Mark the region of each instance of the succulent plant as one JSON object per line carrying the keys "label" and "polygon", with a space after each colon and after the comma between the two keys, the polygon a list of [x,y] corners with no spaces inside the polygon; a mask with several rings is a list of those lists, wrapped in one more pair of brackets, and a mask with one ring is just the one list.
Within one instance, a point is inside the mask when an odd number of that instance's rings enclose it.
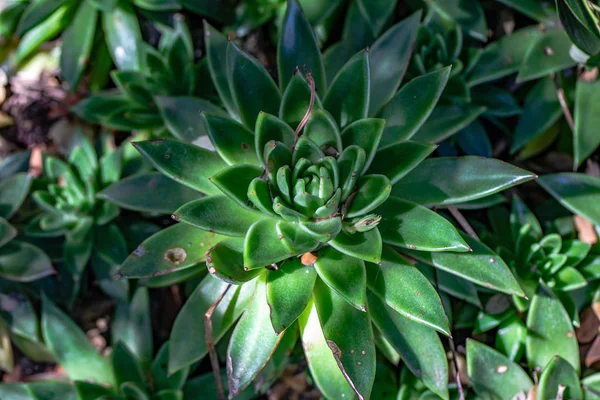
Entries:
{"label": "succulent plant", "polygon": [[569,237],[570,232],[561,234],[561,225],[554,223],[554,232],[544,234],[540,224],[535,216],[521,200],[514,196],[510,216],[503,207],[492,208],[489,212],[493,233],[482,233],[482,239],[498,252],[509,265],[530,300],[513,297],[512,301],[504,296],[490,296],[475,322],[475,332],[486,332],[497,327],[496,348],[517,363],[525,353],[530,367],[542,368],[556,355],[560,355],[579,371],[579,357],[573,328],[579,326],[579,312],[573,294],[599,278],[597,267],[600,256],[590,244]]}
{"label": "succulent plant", "polygon": [[174,16],[174,27],[161,26],[162,36],[157,49],[144,42],[139,44],[146,67],[138,69],[120,69],[112,72],[111,76],[118,89],[100,92],[89,97],[75,105],[72,109],[77,115],[90,122],[100,124],[108,128],[125,131],[136,130],[146,130],[152,132],[157,136],[173,135],[182,139],[191,140],[205,134],[201,129],[188,122],[191,113],[195,119],[199,110],[224,115],[220,108],[201,97],[210,97],[211,93],[208,72],[205,60],[195,63],[191,34],[182,16],[178,14]]}
{"label": "succulent plant", "polygon": [[[179,208],[172,217],[179,222],[144,241],[123,264],[117,277],[146,277],[181,270],[205,262],[210,274],[197,286],[177,318],[171,336],[169,370],[173,372],[187,366],[211,352],[212,362],[217,362],[211,349],[243,312],[231,335],[227,356],[228,383],[231,397],[236,395],[256,378],[279,345],[294,346],[298,325],[313,378],[326,397],[355,396],[369,398],[375,374],[374,331],[381,332],[433,392],[447,397],[447,374],[444,351],[436,330],[448,335],[448,324],[435,287],[398,252],[407,254],[492,289],[522,296],[522,292],[505,264],[485,246],[459,233],[448,221],[420,204],[447,204],[480,198],[533,177],[531,173],[491,160],[475,158],[424,160],[436,147],[408,140],[422,123],[443,88],[448,69],[427,76],[441,87],[415,104],[402,102],[406,115],[427,114],[419,120],[386,132],[386,120],[368,117],[390,109],[389,100],[413,96],[411,90],[419,90],[420,80],[411,81],[396,95],[401,78],[371,67],[370,57],[399,57],[376,43],[372,52],[362,51],[350,59],[333,80],[327,84],[316,40],[296,1],[289,2],[278,50],[280,90],[263,66],[209,26],[205,37],[213,81],[232,118],[203,113],[201,117],[215,152],[169,138],[135,143],[136,148],[167,176],[206,195]],[[402,22],[387,33],[385,44],[399,31],[403,36],[410,23]],[[434,179],[441,170],[464,181],[456,186],[454,179]],[[189,339],[190,331],[206,333],[207,341]],[[433,350],[414,359],[408,356],[424,346]],[[388,136],[389,146],[379,147],[383,136]],[[206,326],[197,316],[209,312]],[[372,109],[369,102],[381,103]]]}

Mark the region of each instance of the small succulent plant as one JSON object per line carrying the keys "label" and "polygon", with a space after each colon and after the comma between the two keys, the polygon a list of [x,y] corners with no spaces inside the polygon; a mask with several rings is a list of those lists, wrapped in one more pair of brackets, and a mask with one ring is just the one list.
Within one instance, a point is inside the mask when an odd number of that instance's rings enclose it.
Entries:
{"label": "small succulent plant", "polygon": [[146,43],[142,42],[140,46],[143,51],[144,62],[147,67],[139,69],[120,69],[112,72],[111,76],[118,89],[100,92],[87,98],[72,108],[74,112],[87,121],[100,124],[108,128],[125,131],[134,130],[145,130],[153,132],[157,136],[173,135],[186,140],[192,140],[204,133],[187,126],[180,116],[192,112],[196,113],[200,110],[217,113],[222,112],[218,107],[199,97],[210,97],[210,81],[205,61],[195,63],[191,34],[182,16],[178,14],[174,16],[174,27],[161,26],[162,36],[157,49]]}
{"label": "small succulent plant", "polygon": [[[569,237],[570,231],[561,235],[560,224],[554,224],[552,233],[544,234],[538,220],[518,196],[514,196],[510,216],[503,207],[492,208],[489,212],[493,233],[482,233],[482,239],[501,254],[511,268],[529,299],[513,297],[512,301],[505,296],[491,296],[475,322],[475,332],[485,332],[498,327],[495,346],[512,360],[519,361],[525,353],[531,367],[543,368],[557,353],[579,370],[579,359],[574,331],[579,325],[579,312],[572,294],[598,279],[597,266],[600,256],[589,244]],[[551,319],[554,327],[547,325]]]}
{"label": "small succulent plant", "polygon": [[[67,163],[56,156],[46,156],[44,162],[44,174],[41,179],[48,183],[45,189],[34,190],[32,197],[40,210],[28,223],[24,233],[32,237],[65,237],[62,257],[66,271],[59,272],[59,278],[69,282],[65,288],[69,288],[71,302],[78,291],[83,272],[89,261],[95,245],[100,243],[108,232],[119,228],[110,224],[119,214],[120,210],[118,206],[95,196],[103,189],[120,179],[122,168],[122,152],[118,149],[112,149],[108,152],[106,147],[100,150],[106,154],[99,157],[92,143],[80,131]],[[101,146],[109,146],[109,141],[103,139]]]}
{"label": "small succulent plant", "polygon": [[[278,50],[280,90],[263,66],[213,29],[207,28],[206,45],[214,83],[231,118],[203,113],[201,117],[215,152],[168,138],[134,143],[137,149],[167,176],[206,195],[179,208],[172,216],[179,223],[149,238],[124,262],[118,277],[143,277],[164,274],[205,262],[209,275],[197,287],[178,316],[171,335],[169,370],[174,372],[210,353],[213,363],[218,362],[211,349],[243,312],[231,335],[227,356],[227,371],[230,396],[235,396],[256,378],[278,346],[294,346],[298,326],[314,381],[328,398],[370,397],[375,371],[374,331],[381,332],[405,359],[418,347],[427,346],[436,362],[428,366],[424,358],[408,361],[409,368],[423,379],[426,386],[443,397],[447,396],[446,367],[441,377],[429,367],[446,365],[443,348],[435,330],[448,335],[448,323],[436,290],[399,252],[406,253],[490,288],[522,296],[522,292],[502,261],[483,245],[460,234],[447,220],[421,205],[466,201],[488,195],[534,176],[524,171],[479,158],[431,160],[446,163],[447,173],[460,167],[464,178],[477,173],[477,166],[498,174],[499,180],[480,187],[475,181],[440,192],[430,177],[412,175],[436,146],[407,140],[413,133],[385,132],[386,120],[371,117],[393,97],[400,78],[378,75],[370,70],[370,53],[362,50],[349,60],[328,85],[314,34],[295,0],[290,0],[285,18]],[[206,333],[207,342],[188,339],[189,330]],[[460,254],[466,256],[479,272],[462,269]],[[392,145],[378,147],[383,135],[389,135]],[[408,343],[398,343],[399,333],[412,336]],[[434,94],[424,102],[430,110],[438,95]],[[433,74],[433,78],[447,76],[447,69]],[[373,112],[369,100],[381,102]],[[196,317],[208,312],[205,323]],[[436,163],[429,171],[445,168]],[[399,31],[392,26],[389,36]],[[420,173],[430,174],[424,165]]]}

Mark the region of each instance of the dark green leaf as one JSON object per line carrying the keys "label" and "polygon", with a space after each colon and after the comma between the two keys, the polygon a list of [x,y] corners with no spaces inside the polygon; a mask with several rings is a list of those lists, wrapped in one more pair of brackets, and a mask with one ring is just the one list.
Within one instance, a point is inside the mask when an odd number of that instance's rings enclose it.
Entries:
{"label": "dark green leaf", "polygon": [[85,380],[114,385],[114,376],[108,360],[100,356],[94,347],[80,328],[63,312],[43,294],[42,299],[42,316],[41,323],[44,340],[48,348],[58,362],[65,370],[69,378],[73,380]]}
{"label": "dark green leaf", "polygon": [[270,141],[280,142],[284,144],[286,148],[291,148],[294,143],[294,130],[287,124],[275,116],[264,112],[261,112],[257,118],[255,132],[255,146],[257,157],[262,163],[265,153],[265,145]]}
{"label": "dark green leaf", "polygon": [[497,351],[472,339],[467,339],[467,368],[469,378],[477,394],[483,397],[506,399],[512,398],[521,392],[528,393],[533,384],[526,372],[517,364]]}
{"label": "dark green leaf", "polygon": [[479,2],[475,0],[450,0],[442,2],[427,0],[428,5],[442,16],[447,19],[456,23],[470,36],[484,43],[487,39],[488,29],[484,13]]}
{"label": "dark green leaf", "polygon": [[381,140],[383,145],[387,145],[402,140],[408,139],[415,134],[430,115],[437,103],[446,85],[452,67],[446,67],[434,72],[429,73],[415,78],[402,87],[389,103],[388,102],[378,115],[380,117],[386,119],[386,124],[383,136]]}
{"label": "dark green leaf", "polygon": [[349,233],[345,231],[341,231],[337,236],[329,242],[330,246],[345,254],[358,259],[370,262],[378,263],[381,259],[381,255],[382,241],[381,236],[377,228],[364,232]]}
{"label": "dark green leaf", "polygon": [[349,125],[340,133],[344,147],[355,145],[365,150],[366,156],[366,160],[362,171],[359,170],[359,176],[367,170],[374,158],[381,138],[386,121],[382,119],[366,118],[354,122]]}
{"label": "dark green leaf", "polygon": [[448,369],[443,346],[436,332],[432,329],[412,320],[412,317],[407,317],[397,313],[386,305],[376,296],[371,292],[369,296],[369,309],[375,325],[398,353],[408,368],[421,379],[428,388],[443,398],[448,398]]}
{"label": "dark green leaf", "polygon": [[145,387],[145,380],[142,368],[139,362],[125,344],[118,342],[114,347],[111,354],[112,364],[116,379],[117,385],[121,385],[122,383],[129,382],[134,383],[143,388]]}
{"label": "dark green leaf", "polygon": [[543,368],[554,359],[555,355],[559,355],[567,361],[578,371],[580,366],[578,345],[571,319],[561,303],[548,288],[541,283],[538,290],[532,299],[527,317],[527,325],[528,333],[526,343],[526,353],[529,366],[533,368]]}
{"label": "dark green leaf", "polygon": [[143,155],[151,161],[157,169],[166,175],[170,178],[191,188],[206,194],[216,194],[220,192],[208,179],[227,165],[216,153],[194,145],[171,139],[160,139],[133,143],[134,147]]}
{"label": "dark green leaf", "polygon": [[530,180],[537,177],[532,173],[497,160],[471,156],[458,158],[440,158],[425,160],[415,169],[393,186],[392,195],[398,196],[404,199],[425,205],[454,204],[482,198]]}
{"label": "dark green leaf", "polygon": [[[377,115],[379,111],[394,95],[400,85],[411,55],[421,18],[421,12],[416,12],[392,27],[375,42],[369,51],[371,84],[369,110],[368,115]],[[372,0],[366,8],[367,15],[378,6]],[[395,1],[383,0],[384,3],[395,5]],[[359,6],[364,5],[364,1],[358,1]]]}
{"label": "dark green leaf", "polygon": [[119,275],[128,278],[135,278],[156,276],[187,268],[203,262],[206,258],[205,253],[225,237],[209,231],[196,228],[183,222],[162,230],[145,240],[123,263],[119,271]]}
{"label": "dark green leaf", "polygon": [[217,152],[228,165],[241,164],[260,165],[260,161],[256,156],[254,133],[243,125],[231,119],[215,116],[202,114],[202,119],[205,125],[205,128]]}
{"label": "dark green leaf", "polygon": [[[414,168],[438,147],[437,145],[427,144],[411,141],[401,141],[384,147],[378,150],[367,173],[382,174],[388,177],[392,185],[397,182]],[[389,160],[398,160],[391,164]]]}
{"label": "dark green leaf", "polygon": [[590,105],[600,103],[600,80],[593,82],[588,82],[579,78],[576,86],[575,103],[575,111],[574,116],[575,126],[573,139],[574,143],[574,167],[577,168],[597,149],[600,144],[600,135],[598,135],[596,129],[600,123],[600,115],[594,112],[590,112]]}
{"label": "dark green leaf", "polygon": [[365,50],[358,53],[347,62],[338,73],[332,82],[323,101],[324,108],[332,114],[339,126],[343,128],[353,122],[367,117],[369,108],[370,86],[369,53]]}
{"label": "dark green leaf", "polygon": [[246,271],[244,267],[243,242],[243,238],[230,238],[220,242],[211,248],[206,254],[206,265],[210,274],[228,283],[240,285],[253,279],[264,271],[261,269]]}
{"label": "dark green leaf", "polygon": [[130,210],[163,214],[170,214],[184,204],[200,197],[197,192],[188,188],[158,172],[150,172],[132,176],[111,185],[96,195],[97,197],[118,205],[120,207]]}
{"label": "dark green leaf", "polygon": [[471,249],[471,251],[462,253],[450,252],[428,253],[404,249],[402,252],[410,256],[442,270],[459,276],[470,281],[490,289],[517,296],[524,296],[523,292],[516,280],[503,260],[486,246],[465,234],[462,234],[464,240]]}
{"label": "dark green leaf", "polygon": [[[242,121],[247,128],[253,129],[257,118],[260,111],[277,114],[281,100],[281,95],[275,83],[264,67],[255,59],[238,48],[236,44],[230,41],[227,50],[227,75],[231,92],[234,102],[239,110],[240,116]],[[219,68],[223,68],[222,64]]]}
{"label": "dark green leaf", "polygon": [[208,134],[201,120],[200,113],[205,113],[218,116],[225,116],[225,113],[218,107],[206,100],[195,97],[188,97],[184,96],[178,97],[158,96],[154,98],[159,108],[164,124],[171,134],[177,138],[187,141],[192,141],[200,137]]}
{"label": "dark green leaf", "polygon": [[563,26],[571,39],[576,46],[588,54],[594,55],[600,52],[600,31],[595,21],[597,19],[594,15],[589,5],[584,2],[568,0],[557,0],[556,4],[558,13]]}
{"label": "dark green leaf", "polygon": [[223,68],[226,64],[228,40],[223,34],[211,26],[208,22],[204,22],[204,28],[206,55],[209,69],[212,80],[221,100],[225,107],[234,118],[238,115],[238,110],[233,99],[232,91],[229,86],[227,75],[227,68]]}
{"label": "dark green leaf", "polygon": [[469,249],[465,242],[449,221],[430,210],[422,206],[393,197],[390,197],[383,205],[376,209],[375,213],[381,215],[382,219],[378,226],[382,239],[386,243],[407,248],[425,251],[452,251],[463,252]]}
{"label": "dark green leaf", "polygon": [[241,207],[227,197],[220,195],[202,198],[186,204],[174,212],[174,215],[176,219],[204,230],[218,233],[229,236],[244,236],[252,224],[261,219],[261,214]]}
{"label": "dark green leaf", "polygon": [[351,203],[347,210],[346,217],[350,218],[364,215],[378,207],[387,200],[392,189],[389,179],[384,175],[365,175],[359,179],[356,185],[356,193],[353,198]]}
{"label": "dark green leaf", "polygon": [[395,311],[407,318],[435,329],[446,335],[451,334],[447,318],[439,296],[433,287],[421,272],[402,257],[391,247],[385,246],[381,264],[367,264],[368,288]]}
{"label": "dark green leaf", "polygon": [[263,169],[255,166],[244,164],[239,164],[226,168],[209,178],[210,181],[231,199],[243,207],[247,207],[248,199],[248,189],[251,182],[262,174]]}
{"label": "dark green leaf", "polygon": [[61,71],[71,90],[75,90],[86,66],[89,62],[98,18],[98,12],[90,3],[83,1],[79,7],[72,22],[62,34],[62,49],[60,61]]}
{"label": "dark green leaf", "polygon": [[570,67],[576,64],[576,61],[572,59],[569,52],[572,42],[564,30],[559,28],[550,30],[546,32],[540,37],[535,42],[528,51],[522,64],[517,77],[517,82],[524,82],[546,76]]}
{"label": "dark green leaf", "polygon": [[10,219],[20,207],[28,194],[31,183],[31,176],[26,173],[18,173],[0,181],[0,217],[7,219]]}
{"label": "dark green leaf", "polygon": [[28,243],[15,240],[13,240],[0,248],[0,277],[14,281],[23,282],[29,282],[54,274],[55,272],[50,259],[40,248]]}
{"label": "dark green leaf", "polygon": [[589,176],[584,174],[568,173],[560,173],[541,176],[538,181],[541,186],[565,207],[574,213],[582,216],[588,219],[597,225],[600,225],[600,209],[594,206],[600,198],[600,178]]}
{"label": "dark green leaf", "polygon": [[288,0],[287,7],[280,33],[277,52],[278,64],[277,62],[281,90],[284,92],[296,68],[301,68],[311,72],[318,93],[325,93],[326,85],[326,79],[324,67],[319,46],[311,26],[309,22],[302,12],[297,0]]}
{"label": "dark green leaf", "polygon": [[442,105],[435,108],[429,117],[412,138],[418,142],[437,143],[442,141],[453,135],[466,127],[478,118],[486,109],[482,106],[466,103],[468,104],[450,105]]}
{"label": "dark green leaf", "polygon": [[[310,101],[312,97],[312,91],[311,87],[303,75],[298,70],[290,80],[284,92],[279,112],[279,118],[292,127],[297,127],[303,119],[311,105]],[[319,97],[315,93],[313,107],[316,109],[322,109],[322,104]]]}
{"label": "dark green leaf", "polygon": [[330,146],[334,148],[340,153],[342,150],[342,143],[340,135],[340,131],[335,120],[330,113],[325,110],[319,109],[312,112],[304,130],[304,136],[316,143],[319,147],[326,146]]}

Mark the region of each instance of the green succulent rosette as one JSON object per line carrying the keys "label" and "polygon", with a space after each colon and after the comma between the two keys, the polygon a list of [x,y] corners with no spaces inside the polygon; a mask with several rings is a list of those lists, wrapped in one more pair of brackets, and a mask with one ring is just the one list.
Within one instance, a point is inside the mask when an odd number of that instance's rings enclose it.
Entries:
{"label": "green succulent rosette", "polygon": [[412,17],[391,28],[371,51],[361,50],[346,63],[329,83],[313,31],[295,1],[289,1],[278,49],[279,87],[261,64],[208,25],[205,38],[211,77],[229,117],[205,112],[199,117],[215,151],[172,139],[158,139],[133,144],[163,174],[203,194],[172,213],[178,223],[145,240],[124,262],[117,277],[138,278],[174,273],[206,263],[208,274],[195,288],[177,318],[170,337],[169,370],[175,372],[203,358],[223,336],[231,332],[226,360],[230,396],[237,395],[253,381],[269,381],[265,374],[284,365],[300,336],[313,379],[326,398],[369,398],[375,377],[376,344],[393,348],[427,387],[444,398],[448,394],[445,352],[437,332],[449,335],[449,324],[435,286],[409,260],[417,259],[470,281],[513,295],[524,295],[505,263],[484,245],[459,232],[450,222],[427,207],[473,201],[535,177],[530,173],[497,161],[473,157],[425,159],[437,146],[410,140],[431,112],[447,80],[448,68],[411,80],[399,90],[403,69],[397,74],[384,73],[378,64],[395,61],[407,64],[410,57],[394,52],[393,36],[415,38],[418,19]]}

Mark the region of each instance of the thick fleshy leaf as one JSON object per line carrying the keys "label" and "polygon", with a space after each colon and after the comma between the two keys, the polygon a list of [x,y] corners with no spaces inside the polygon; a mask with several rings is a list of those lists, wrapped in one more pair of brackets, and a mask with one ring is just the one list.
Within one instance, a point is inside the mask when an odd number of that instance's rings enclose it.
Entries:
{"label": "thick fleshy leaf", "polygon": [[310,300],[317,275],[314,267],[303,265],[299,257],[286,260],[277,270],[267,270],[266,283],[266,294],[270,312],[270,319],[273,327],[276,333],[281,333],[297,319],[305,310]]}
{"label": "thick fleshy leaf", "polygon": [[409,319],[428,326],[446,335],[451,334],[447,318],[439,296],[427,279],[417,268],[409,263],[391,247],[385,246],[383,252],[381,264],[367,264],[367,283],[370,290],[395,311]]}
{"label": "thick fleshy leaf", "polygon": [[529,366],[533,368],[544,368],[557,354],[567,360],[578,372],[580,367],[578,345],[571,319],[561,303],[545,285],[541,284],[532,299],[526,321],[528,332],[526,343],[526,353]]}
{"label": "thick fleshy leaf", "polygon": [[226,237],[184,223],[180,223],[164,229],[153,235],[140,244],[137,248],[123,263],[119,271],[120,276],[128,278],[136,278],[157,276],[184,269],[206,261],[205,253],[213,246]]}
{"label": "thick fleshy leaf", "polygon": [[277,335],[273,329],[270,318],[270,311],[266,293],[266,275],[263,274],[258,280],[254,295],[240,320],[237,324],[232,334],[227,351],[227,367],[228,383],[231,397],[235,396],[248,386],[265,366],[276,348],[282,335]]}
{"label": "thick fleshy leaf", "polygon": [[[310,102],[312,95],[312,91],[311,87],[303,75],[298,70],[291,79],[283,95],[279,112],[279,117],[292,127],[296,128],[304,118],[310,107]],[[315,93],[313,108],[320,109],[323,107],[319,97]]]}
{"label": "thick fleshy leaf", "polygon": [[355,145],[366,151],[366,160],[362,171],[358,172],[361,174],[368,169],[376,153],[383,131],[386,122],[382,119],[366,118],[354,122],[347,126],[341,133],[342,142],[344,147]]}
{"label": "thick fleshy leaf", "polygon": [[490,289],[513,295],[523,297],[524,294],[518,283],[503,260],[485,245],[465,234],[462,234],[463,239],[472,250],[462,253],[450,252],[428,253],[404,249],[401,251],[416,259]]}
{"label": "thick fleshy leaf", "polygon": [[128,70],[140,70],[143,66],[144,62],[142,61],[140,44],[143,43],[142,37],[138,20],[132,5],[129,3],[119,2],[111,11],[102,13],[102,24],[106,39],[107,44],[114,62],[119,69]]}
{"label": "thick fleshy leaf", "polygon": [[209,178],[210,181],[231,199],[243,207],[247,207],[248,197],[248,189],[251,182],[262,174],[263,169],[255,166],[244,164],[239,164],[226,168]]}
{"label": "thick fleshy leaf", "polygon": [[71,380],[89,380],[93,382],[104,383],[110,385],[114,385],[114,376],[108,360],[99,355],[94,347],[80,328],[63,312],[47,298],[45,293],[42,297],[42,313],[41,322],[42,332],[46,345],[57,361],[64,369]]}
{"label": "thick fleshy leaf", "polygon": [[1,217],[0,218],[0,248],[7,243],[13,239],[17,236],[17,230],[13,227],[8,222],[7,220]]}
{"label": "thick fleshy leaf", "polygon": [[327,398],[337,399],[342,398],[352,398],[354,392],[342,373],[334,356],[325,339],[314,302],[311,300],[305,310],[298,319],[302,343],[312,377],[321,392]]}
{"label": "thick fleshy leaf", "polygon": [[133,294],[129,302],[122,302],[118,303],[115,313],[111,321],[111,334],[113,343],[122,341],[143,365],[147,365],[151,361],[154,350],[150,308],[150,301],[148,289],[143,287],[138,287]]}
{"label": "thick fleshy leaf", "polygon": [[[582,387],[584,391],[584,395],[586,400],[596,400],[600,399],[600,395],[597,393],[600,393],[600,373],[595,373],[586,377],[581,380]],[[591,390],[595,391],[593,394]]]}
{"label": "thick fleshy leaf", "polygon": [[216,194],[221,192],[209,182],[208,178],[227,166],[217,153],[208,150],[197,146],[173,139],[159,139],[132,143],[135,148],[143,155],[151,161],[158,170],[172,179],[191,188],[206,194]]}
{"label": "thick fleshy leaf", "polygon": [[130,382],[134,383],[142,388],[145,388],[145,380],[141,365],[132,352],[128,349],[126,345],[119,341],[114,347],[111,356],[112,364],[116,380],[118,386],[126,382]]}
{"label": "thick fleshy leaf", "polygon": [[[437,145],[427,144],[411,141],[400,141],[396,143],[386,146],[378,150],[367,173],[382,174],[388,177],[392,185],[397,182],[414,168],[438,147]],[[388,160],[397,160],[397,162],[391,163]]]}
{"label": "thick fleshy leaf", "polygon": [[567,209],[576,214],[583,216],[591,221],[596,225],[600,225],[600,209],[595,206],[600,199],[600,178],[593,177],[583,174],[571,173],[548,174],[539,178],[538,183]]}
{"label": "thick fleshy leaf", "polygon": [[222,102],[231,115],[237,119],[238,113],[237,107],[234,102],[227,75],[227,68],[225,68],[227,55],[227,49],[229,41],[227,37],[220,32],[205,21],[204,24],[204,40],[206,51],[207,62],[212,80]]}
{"label": "thick fleshy leaf", "polygon": [[332,237],[336,237],[340,232],[342,228],[342,222],[340,217],[336,217],[318,221],[308,221],[299,223],[300,228],[309,234],[317,240],[321,242],[328,242]]}
{"label": "thick fleshy leaf", "polygon": [[[214,342],[218,342],[247,307],[254,293],[256,282],[252,281],[240,286],[232,286],[227,289],[229,285],[208,274],[196,287],[176,317],[171,333],[169,343],[169,353],[168,370],[173,373],[202,359],[208,352],[204,338],[205,334],[204,315],[215,301],[227,290],[220,302],[218,307],[214,309],[211,320],[212,322]],[[198,340],[189,340],[189,333],[193,331]]]}
{"label": "thick fleshy leaf", "polygon": [[255,148],[258,160],[263,164],[265,145],[270,141],[281,142],[288,148],[292,147],[294,143],[294,130],[287,124],[275,116],[262,111],[257,118],[255,130]]}
{"label": "thick fleshy leaf", "polygon": [[517,364],[494,349],[472,339],[467,339],[467,369],[469,378],[477,394],[485,398],[488,396],[492,398],[507,399],[512,398],[520,392],[528,393],[532,387],[533,383],[525,371]]}
{"label": "thick fleshy leaf", "polygon": [[152,363],[150,370],[151,374],[152,374],[150,379],[153,384],[153,388],[156,392],[160,392],[164,390],[178,390],[182,388],[186,380],[189,373],[189,367],[185,368],[173,373],[169,373],[168,366],[170,347],[169,342],[165,342],[159,349],[157,354]]}
{"label": "thick fleshy leaf", "polygon": [[55,272],[50,258],[39,248],[29,243],[13,240],[0,248],[0,277],[13,281],[24,282],[29,282],[54,274]]}
{"label": "thick fleshy leaf", "polygon": [[322,281],[317,280],[314,292],[314,298],[323,333],[328,345],[336,360],[339,368],[348,382],[361,400],[369,398],[374,381],[376,365],[375,360],[375,348],[371,322],[368,314],[349,305],[344,298],[332,291]]}
{"label": "thick fleshy leaf", "polygon": [[394,185],[392,195],[420,204],[431,206],[445,204],[454,204],[482,198],[536,178],[536,175],[498,160],[471,156],[457,158],[445,157],[426,160]]}
{"label": "thick fleshy leaf", "polygon": [[487,133],[484,127],[479,120],[475,120],[457,133],[456,144],[462,149],[465,154],[479,156],[488,158],[492,158],[492,146]]}
{"label": "thick fleshy leaf", "polygon": [[353,190],[362,170],[366,160],[366,153],[362,148],[355,146],[348,146],[344,150],[338,158],[337,163],[339,168],[340,180],[339,188],[342,190],[342,195],[341,199],[342,201],[346,200]]}
{"label": "thick fleshy leaf", "polygon": [[254,224],[249,228],[245,237],[244,248],[244,267],[248,269],[261,268],[300,254],[313,250],[318,246],[318,242],[312,238],[309,234],[301,230],[296,224],[271,218],[264,218]]}
{"label": "thick fleshy leaf", "polygon": [[347,211],[346,217],[349,218],[360,216],[368,213],[385,202],[388,198],[392,189],[389,179],[384,175],[367,175],[360,178],[355,186],[357,190]]}
{"label": "thick fleshy leaf", "polygon": [[353,122],[367,117],[369,108],[370,78],[369,56],[367,51],[365,50],[358,53],[347,62],[338,73],[332,82],[323,101],[324,108],[330,112],[337,122],[339,126],[343,128]]}
{"label": "thick fleshy leaf", "polygon": [[588,82],[581,79],[577,82],[575,98],[575,111],[574,118],[575,122],[574,137],[574,167],[577,168],[597,149],[600,144],[600,135],[597,134],[597,127],[600,126],[600,114],[594,112],[590,112],[589,105],[600,103],[600,80],[593,82]]}
{"label": "thick fleshy leaf", "polygon": [[28,194],[32,179],[31,176],[26,173],[18,173],[0,181],[0,217],[8,219],[18,210]]}
{"label": "thick fleshy leaf", "polygon": [[407,367],[431,390],[443,398],[448,398],[448,367],[443,346],[436,332],[432,329],[414,321],[410,318],[397,313],[382,302],[380,298],[370,292],[368,297],[371,316],[375,325],[392,346],[400,355]]}
{"label": "thick fleshy leaf", "polygon": [[[238,48],[234,42],[230,41],[227,50],[227,76],[231,93],[240,115],[242,121],[247,128],[253,129],[255,126],[256,119],[260,111],[267,112],[276,115],[278,111],[281,100],[281,95],[275,83],[264,67],[255,59]],[[223,68],[222,64],[218,68]]]}
{"label": "thick fleshy leaf", "polygon": [[319,250],[314,266],[319,276],[331,289],[337,293],[352,306],[363,312],[366,312],[366,274],[365,265],[362,260],[344,254],[332,247],[324,247]]}
{"label": "thick fleshy leaf", "polygon": [[[378,111],[393,97],[400,85],[410,59],[420,22],[422,12],[416,12],[392,27],[377,39],[369,51],[371,85],[370,94],[369,111],[368,115],[377,115]],[[375,4],[369,4],[365,10],[373,10]],[[359,5],[364,2],[360,0]]]}
{"label": "thick fleshy leaf", "polygon": [[592,9],[589,4],[575,0],[558,0],[556,3],[557,9],[561,22],[570,38],[576,46],[587,54],[594,55],[600,52],[600,32],[599,28],[595,22],[596,18]]}
{"label": "thick fleshy leaf", "polygon": [[542,22],[554,20],[557,18],[554,14],[554,7],[553,3],[542,3],[536,0],[497,0],[500,2],[535,20]]}
{"label": "thick fleshy leaf", "polygon": [[417,204],[405,201],[395,197],[390,197],[383,205],[376,209],[375,213],[382,216],[378,228],[385,243],[412,249],[427,251],[452,251],[463,252],[468,251],[469,248],[458,232],[449,221],[430,210]]}
{"label": "thick fleshy leaf", "polygon": [[438,143],[450,137],[465,128],[478,118],[486,110],[483,106],[472,104],[458,104],[454,105],[441,105],[435,108],[429,117],[412,138],[416,141],[430,143]]}
{"label": "thick fleshy leaf", "polygon": [[324,93],[326,88],[326,79],[325,72],[320,50],[315,35],[309,22],[303,13],[297,0],[288,0],[286,12],[281,26],[277,52],[279,81],[282,91],[284,91],[292,77],[296,68],[301,68],[311,72],[318,93]]}
{"label": "thick fleshy leaf", "polygon": [[249,271],[244,270],[243,245],[243,238],[230,238],[220,242],[211,248],[206,254],[206,265],[210,274],[228,283],[240,285],[253,279],[264,271],[260,269]]}
{"label": "thick fleshy leaf", "polygon": [[212,143],[220,157],[230,165],[241,164],[260,165],[259,160],[256,156],[255,145],[255,140],[253,132],[239,123],[228,118],[202,114],[202,119]]}
{"label": "thick fleshy leaf", "polygon": [[337,123],[330,113],[322,109],[313,110],[305,127],[304,132],[304,136],[310,139],[320,147],[327,146],[331,146],[339,152],[342,152],[342,143],[340,135],[340,131]]}
{"label": "thick fleshy leaf", "polygon": [[229,236],[244,236],[252,224],[261,219],[262,215],[258,212],[251,211],[241,207],[224,195],[218,195],[203,198],[186,204],[177,210],[173,215],[174,219],[197,227],[206,231],[210,231]]}
{"label": "thick fleshy leaf", "polygon": [[538,390],[538,399],[557,399],[560,385],[565,387],[562,392],[563,398],[570,399],[583,399],[583,394],[579,380],[578,373],[569,362],[557,355],[545,367],[539,379]]}
{"label": "thick fleshy leaf", "polygon": [[524,82],[542,77],[557,72],[575,65],[576,61],[571,58],[569,50],[572,43],[565,30],[559,28],[546,31],[543,35],[536,40],[527,53],[519,71],[517,78],[517,82]]}
{"label": "thick fleshy leaf", "polygon": [[206,113],[212,115],[221,116],[225,117],[226,115],[220,108],[206,100],[195,97],[187,96],[156,96],[155,101],[158,106],[161,115],[165,126],[173,136],[181,140],[189,141],[190,142],[208,134],[205,127],[200,121],[199,113]]}
{"label": "thick fleshy leaf", "polygon": [[98,20],[98,11],[88,2],[83,2],[80,5],[70,25],[65,30],[61,36],[63,47],[60,60],[61,71],[63,76],[69,85],[71,90],[76,89],[82,74],[85,68],[88,64]]}
{"label": "thick fleshy leaf", "polygon": [[518,71],[529,50],[534,43],[542,34],[541,30],[536,26],[522,28],[509,35],[507,35],[485,47],[477,62],[470,72],[468,79],[469,86],[474,86],[482,83],[496,80]]}
{"label": "thick fleshy leaf", "polygon": [[525,103],[521,117],[517,125],[510,151],[515,153],[528,143],[544,134],[562,115],[562,110],[556,92],[556,88],[551,77],[546,77],[538,82],[528,94],[525,100]]}
{"label": "thick fleshy leaf", "polygon": [[349,233],[343,230],[333,239],[329,241],[330,246],[342,253],[365,261],[376,263],[380,262],[381,258],[382,238],[377,228],[364,232]]}
{"label": "thick fleshy leaf", "polygon": [[[135,211],[163,214],[170,214],[182,205],[198,198],[199,194],[195,191],[188,188],[158,172],[150,172],[132,176],[124,179],[113,184],[97,194],[98,198],[105,200],[117,205],[122,208]],[[165,196],[157,196],[157,193],[161,193]]]}
{"label": "thick fleshy leaf", "polygon": [[381,145],[386,145],[394,143],[400,140],[404,140],[408,139],[414,135],[431,114],[445,87],[452,67],[446,67],[434,72],[429,73],[415,78],[402,87],[378,114],[379,117],[386,119],[386,124],[383,136],[381,140]]}

